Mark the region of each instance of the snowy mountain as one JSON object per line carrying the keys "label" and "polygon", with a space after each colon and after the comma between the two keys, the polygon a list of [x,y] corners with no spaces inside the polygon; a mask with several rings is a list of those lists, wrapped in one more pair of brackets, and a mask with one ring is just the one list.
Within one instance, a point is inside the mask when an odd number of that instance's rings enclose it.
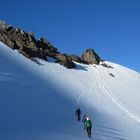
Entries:
{"label": "snowy mountain", "polygon": [[14,28],[13,26],[9,25],[8,25],[3,21],[0,20],[0,41],[7,45],[10,48],[14,50],[16,50],[21,54],[27,58],[35,62],[37,62],[33,59],[37,57],[46,61],[50,60],[50,58],[57,63],[69,69],[73,68],[77,67],[76,66],[73,61],[86,64],[99,64],[102,60],[96,53],[92,48],[87,49],[82,55],[81,58],[78,56],[74,54],[69,55],[65,53],[60,53],[57,48],[54,47],[46,38],[42,37],[39,38],[41,39],[36,39],[34,33],[30,32],[27,32],[23,30],[18,28]]}
{"label": "snowy mountain", "polygon": [[114,63],[108,62],[104,62],[112,68],[103,67],[100,62],[99,66],[95,64],[88,65],[75,62],[76,68],[74,69],[68,69],[50,60],[49,62],[36,58],[36,60],[40,65],[37,64],[17,52],[12,50],[2,43],[0,43],[0,62],[1,66],[0,71],[0,113],[1,111],[0,120],[0,139],[3,140],[73,140],[87,140],[88,138],[86,132],[83,128],[83,123],[76,120],[75,111],[78,107],[82,110],[82,117],[85,112],[89,116],[93,124],[92,135],[93,140],[140,140],[140,108],[139,110],[140,102],[140,74],[134,71]]}

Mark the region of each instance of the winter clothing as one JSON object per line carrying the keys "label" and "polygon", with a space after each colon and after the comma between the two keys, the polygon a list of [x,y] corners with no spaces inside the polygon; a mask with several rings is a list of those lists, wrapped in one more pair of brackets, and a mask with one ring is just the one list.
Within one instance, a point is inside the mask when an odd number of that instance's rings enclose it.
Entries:
{"label": "winter clothing", "polygon": [[81,113],[81,110],[78,108],[75,113],[77,117],[77,120],[80,121],[81,119],[81,115],[80,117]]}
{"label": "winter clothing", "polygon": [[87,119],[84,123],[84,129],[88,130],[87,131],[88,137],[91,138],[91,134],[92,124],[90,120],[89,119],[88,117]]}
{"label": "winter clothing", "polygon": [[91,128],[89,127],[87,127],[87,133],[89,138],[91,138]]}
{"label": "winter clothing", "polygon": [[92,128],[92,124],[90,120],[89,119],[88,117],[87,119],[84,123],[84,128],[86,129],[88,127]]}
{"label": "winter clothing", "polygon": [[[84,129],[86,129],[87,133],[89,138],[91,138],[91,133],[92,125],[91,121],[87,115],[85,113],[84,115],[82,121],[84,124]],[[78,108],[75,113],[75,114],[77,117],[78,121],[80,121],[81,119],[81,115],[80,117],[81,113],[81,110]]]}

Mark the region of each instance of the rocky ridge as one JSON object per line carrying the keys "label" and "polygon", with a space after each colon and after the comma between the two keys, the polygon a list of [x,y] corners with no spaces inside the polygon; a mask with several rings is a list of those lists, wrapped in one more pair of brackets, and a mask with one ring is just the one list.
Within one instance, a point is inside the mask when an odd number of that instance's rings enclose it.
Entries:
{"label": "rocky ridge", "polygon": [[56,48],[48,41],[44,38],[42,37],[38,40],[37,40],[32,32],[27,33],[27,32],[18,28],[14,28],[13,26],[5,24],[5,22],[4,21],[0,21],[0,41],[2,42],[12,49],[17,51],[26,57],[32,60],[37,57],[43,59],[47,61],[49,57],[53,58],[55,61],[55,62],[60,64],[67,68],[75,68],[76,66],[74,62],[73,61],[86,64],[99,64],[101,60],[102,61],[100,57],[95,53],[93,49],[88,49],[83,53],[81,58],[76,55],[70,55],[64,54],[59,52],[57,48]]}

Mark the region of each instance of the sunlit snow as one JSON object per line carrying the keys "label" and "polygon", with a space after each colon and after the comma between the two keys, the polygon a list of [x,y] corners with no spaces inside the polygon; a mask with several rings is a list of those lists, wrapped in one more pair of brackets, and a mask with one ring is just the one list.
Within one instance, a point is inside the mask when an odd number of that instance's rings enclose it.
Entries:
{"label": "sunlit snow", "polygon": [[[0,42],[0,65],[1,63],[0,72],[0,140],[87,140],[88,138],[86,132],[83,128],[83,123],[76,120],[75,111],[78,107],[82,110],[82,116],[85,112],[89,116],[93,124],[92,135],[92,140],[139,140],[140,138],[140,74],[123,66],[109,62],[104,62],[114,68],[107,68],[100,65],[88,65],[76,63],[76,69],[67,69],[51,60],[51,62],[47,62],[40,59],[35,59],[42,65],[39,65],[24,57],[17,52],[10,49]],[[114,77],[110,75],[112,73]]]}

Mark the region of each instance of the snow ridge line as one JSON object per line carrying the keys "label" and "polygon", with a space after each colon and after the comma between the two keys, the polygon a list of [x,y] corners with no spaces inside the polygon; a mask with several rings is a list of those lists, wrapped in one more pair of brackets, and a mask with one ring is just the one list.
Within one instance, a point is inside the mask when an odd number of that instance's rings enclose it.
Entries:
{"label": "snow ridge line", "polygon": [[103,93],[105,93],[107,98],[116,105],[122,110],[130,117],[139,123],[140,123],[140,118],[135,114],[128,111],[125,107],[117,98],[113,96],[110,90],[107,90],[107,89],[104,84],[100,77],[98,72],[97,71],[96,69],[95,72],[96,76],[95,76],[97,79],[96,78],[98,86],[103,90]]}

